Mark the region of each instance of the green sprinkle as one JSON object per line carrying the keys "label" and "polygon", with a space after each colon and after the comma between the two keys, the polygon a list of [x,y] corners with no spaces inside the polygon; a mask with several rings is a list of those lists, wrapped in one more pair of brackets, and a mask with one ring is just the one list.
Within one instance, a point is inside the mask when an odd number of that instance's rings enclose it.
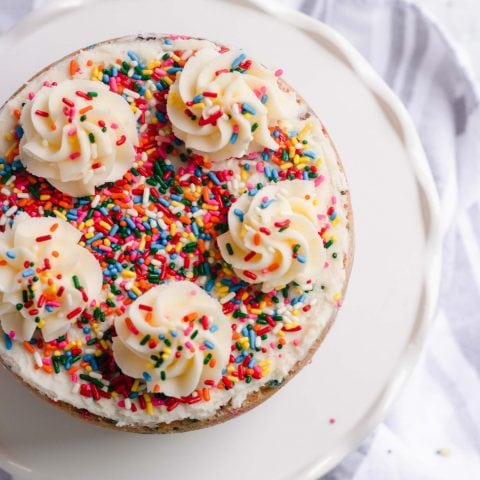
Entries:
{"label": "green sprinkle", "polygon": [[151,338],[150,334],[148,334],[141,340],[140,344],[143,345],[145,345],[150,339]]}
{"label": "green sprinkle", "polygon": [[204,359],[203,364],[206,365],[209,363],[212,357],[212,354],[210,353],[208,353]]}
{"label": "green sprinkle", "polygon": [[232,255],[234,254],[234,251],[231,244],[229,243],[227,243],[226,246],[226,248],[229,254]]}
{"label": "green sprinkle", "polygon": [[87,92],[87,95],[90,97],[97,97],[98,95],[98,93],[93,91],[89,91],[91,92]]}
{"label": "green sprinkle", "polygon": [[95,143],[95,137],[93,133],[89,133],[88,138],[89,136],[90,143]]}
{"label": "green sprinkle", "polygon": [[72,278],[74,285],[77,290],[81,290],[82,288],[82,286],[80,285],[78,277],[75,274]]}
{"label": "green sprinkle", "polygon": [[333,240],[330,240],[326,242],[324,246],[327,250],[333,243]]}
{"label": "green sprinkle", "polygon": [[259,126],[257,122],[255,122],[252,126],[251,128],[251,132],[254,132],[258,127]]}
{"label": "green sprinkle", "polygon": [[166,373],[165,371],[161,371],[160,376],[161,380],[166,380]]}

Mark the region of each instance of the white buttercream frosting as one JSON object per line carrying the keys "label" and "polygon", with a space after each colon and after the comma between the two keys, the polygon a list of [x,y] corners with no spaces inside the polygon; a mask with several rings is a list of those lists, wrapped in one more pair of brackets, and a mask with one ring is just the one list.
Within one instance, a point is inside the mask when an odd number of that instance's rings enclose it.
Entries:
{"label": "white buttercream frosting", "polygon": [[127,170],[132,167],[135,159],[135,146],[139,142],[134,115],[128,104],[120,95],[110,92],[103,83],[89,80],[74,79],[64,81],[55,86],[43,86],[23,108],[20,120],[24,133],[20,146],[20,150],[22,162],[30,173],[45,178],[57,189],[72,196],[91,195],[95,193],[95,186],[120,179]]}
{"label": "white buttercream frosting", "polygon": [[212,48],[204,48],[188,59],[183,70],[177,77],[169,92],[167,108],[175,135],[184,141],[187,147],[218,162],[232,157],[240,157],[249,152],[267,149],[277,150],[277,145],[268,128],[281,118],[296,117],[299,108],[294,94],[285,92],[280,89],[274,73],[255,62],[246,59],[246,55],[237,50],[221,52]]}
{"label": "white buttercream frosting", "polygon": [[78,244],[82,234],[65,221],[54,218],[32,218],[23,213],[16,216],[13,226],[0,235],[0,323],[4,332],[14,338],[23,341],[31,339],[36,329],[41,329],[44,340],[51,341],[67,332],[72,322],[77,320],[90,301],[98,298],[102,287],[102,274],[99,264],[93,255]]}
{"label": "white buttercream frosting", "polygon": [[229,231],[218,237],[218,244],[224,260],[231,264],[237,276],[249,283],[263,283],[262,290],[268,292],[275,288],[280,288],[293,281],[302,284],[310,280],[319,280],[324,268],[325,252],[322,239],[319,234],[319,222],[317,216],[319,209],[317,197],[313,181],[294,180],[268,186],[260,190],[253,196],[244,193],[231,207],[228,216]]}
{"label": "white buttercream frosting", "polygon": [[218,381],[228,361],[231,341],[231,331],[229,323],[222,311],[220,304],[194,283],[186,281],[180,281],[154,287],[138,298],[129,308],[125,317],[116,321],[115,325],[118,336],[113,340],[113,350],[115,361],[123,372],[132,377],[145,379],[149,391],[160,392],[172,397],[186,396],[198,388],[204,387],[205,380]]}

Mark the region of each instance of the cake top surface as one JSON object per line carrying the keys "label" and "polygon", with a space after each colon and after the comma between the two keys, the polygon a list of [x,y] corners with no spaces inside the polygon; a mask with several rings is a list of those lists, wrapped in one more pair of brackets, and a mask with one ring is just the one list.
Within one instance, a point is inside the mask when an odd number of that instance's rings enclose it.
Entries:
{"label": "cake top surface", "polygon": [[348,190],[339,161],[323,127],[304,102],[280,79],[281,71],[272,72],[240,50],[197,39],[171,36],[148,39],[119,39],[78,52],[42,72],[10,100],[0,112],[0,200],[2,204],[0,251],[0,324],[3,331],[0,352],[6,364],[32,386],[50,397],[126,425],[150,425],[188,418],[207,419],[229,402],[235,408],[262,386],[279,384],[308,352],[339,307],[346,282],[350,249]]}

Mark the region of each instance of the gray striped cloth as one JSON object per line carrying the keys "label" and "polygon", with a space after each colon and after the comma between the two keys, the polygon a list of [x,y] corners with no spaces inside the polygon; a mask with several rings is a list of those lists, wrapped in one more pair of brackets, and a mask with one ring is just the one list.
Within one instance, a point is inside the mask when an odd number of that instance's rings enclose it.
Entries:
{"label": "gray striped cloth", "polygon": [[[300,10],[332,26],[354,44],[405,103],[416,125],[428,157],[440,197],[445,227],[443,277],[437,317],[428,339],[426,348],[407,386],[387,418],[365,442],[336,468],[325,476],[324,480],[472,480],[480,478],[480,196],[480,122],[479,93],[466,66],[438,26],[418,8],[405,0],[275,0]],[[43,4],[47,0],[1,0],[0,31],[8,27],[28,9]],[[7,480],[11,477],[0,470],[0,480]]]}

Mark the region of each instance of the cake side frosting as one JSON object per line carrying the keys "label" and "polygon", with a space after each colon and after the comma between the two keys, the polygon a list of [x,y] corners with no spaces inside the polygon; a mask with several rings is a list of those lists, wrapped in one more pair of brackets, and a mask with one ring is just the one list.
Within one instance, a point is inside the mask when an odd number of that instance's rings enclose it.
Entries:
{"label": "cake side frosting", "polygon": [[[23,344],[4,331],[0,340],[0,356],[26,382],[53,398],[117,421],[119,425],[152,425],[186,418],[206,419],[229,402],[238,409],[248,395],[265,385],[281,382],[299,360],[303,359],[341,303],[346,280],[346,257],[350,248],[346,200],[347,186],[335,153],[321,124],[298,98],[295,111],[287,101],[288,113],[263,115],[263,141],[255,136],[257,109],[242,97],[238,103],[252,107],[232,112],[232,104],[221,113],[238,119],[216,145],[229,155],[237,152],[241,158],[224,159],[198,148],[198,141],[188,150],[189,141],[169,122],[167,101],[173,85],[180,85],[182,71],[192,56],[228,59],[225,75],[247,84],[241,76],[263,69],[244,53],[232,52],[207,41],[170,37],[159,40],[132,40],[100,45],[60,62],[32,82],[0,112],[0,149],[2,161],[0,198],[3,210],[0,225],[7,225],[21,210],[32,216],[56,217],[69,223],[81,233],[80,245],[96,257],[103,271],[104,286],[99,304],[85,310],[66,336],[45,344],[39,337]],[[91,197],[72,198],[26,171],[19,157],[19,144],[25,133],[18,122],[22,115],[22,103],[42,88],[71,79],[101,82],[129,106],[137,123],[139,141],[134,166],[118,181],[98,186]],[[114,328],[140,298],[159,286],[191,281],[220,306],[230,325],[230,351],[220,375],[201,385],[190,382],[195,390],[172,391],[148,389],[149,374],[130,378],[115,362],[111,346],[123,336]],[[240,215],[253,201],[252,216],[259,230],[241,234]],[[275,105],[275,92],[262,104],[262,97],[273,87],[256,83],[251,91],[261,106]],[[206,93],[223,93],[211,80],[199,83],[204,102]],[[211,118],[213,104],[197,107],[204,119]],[[284,84],[269,72],[268,81],[285,90]],[[181,102],[190,102],[193,91],[191,85]],[[209,353],[207,348],[201,351],[205,362]]]}

